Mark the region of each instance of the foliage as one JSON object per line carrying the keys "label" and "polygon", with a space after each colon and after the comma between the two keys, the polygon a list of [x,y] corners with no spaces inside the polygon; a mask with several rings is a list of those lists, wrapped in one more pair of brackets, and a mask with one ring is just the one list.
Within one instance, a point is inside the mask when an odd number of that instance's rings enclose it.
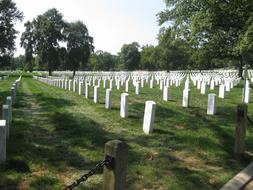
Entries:
{"label": "foliage", "polygon": [[120,56],[120,64],[122,68],[123,69],[131,71],[131,70],[135,70],[139,69],[140,59],[139,44],[136,42],[134,42],[130,44],[124,44],[121,49]]}
{"label": "foliage", "polygon": [[23,13],[18,10],[15,3],[10,0],[1,0],[0,3],[0,51],[0,56],[2,57],[9,56],[13,55],[13,53],[15,49],[15,43],[14,41],[18,32],[15,30],[14,25],[17,21],[21,21],[23,18]]}
{"label": "foliage", "polygon": [[19,57],[15,57],[11,59],[11,70],[18,70],[16,69],[21,70],[25,70],[23,69],[27,70],[26,67],[28,65],[24,65],[25,59],[26,58],[22,55],[17,56]]}
{"label": "foliage", "polygon": [[73,70],[73,76],[75,75],[75,71],[79,69],[80,65],[80,64],[84,65],[87,63],[91,53],[94,49],[93,44],[93,38],[89,35],[87,27],[80,21],[75,21],[77,22],[68,23],[64,31],[64,35],[66,36],[67,46],[67,56],[68,64],[70,69]]}
{"label": "foliage", "polygon": [[112,71],[117,69],[119,60],[119,57],[115,55],[110,54],[109,52],[105,52],[100,50],[101,51],[96,51],[95,53],[91,55],[88,66],[88,69],[90,70],[99,71],[97,70],[108,71]]}
{"label": "foliage", "polygon": [[[78,70],[81,64],[84,65],[87,63],[91,53],[94,49],[93,44],[93,38],[89,35],[87,27],[80,21],[73,22],[69,23],[63,20],[63,16],[57,9],[53,8],[47,11],[43,14],[38,16],[32,22],[28,21],[25,25],[26,30],[22,33],[21,40],[21,46],[25,48],[25,61],[28,66],[29,64],[29,69],[31,72],[33,65],[31,64],[35,61],[35,65],[39,68],[47,69],[49,71],[49,75],[51,75],[53,70],[59,69],[64,70],[68,69],[73,70],[73,76],[76,70]],[[64,47],[64,43],[66,43],[67,49]],[[37,60],[34,60],[33,56],[35,56]]]}
{"label": "foliage", "polygon": [[158,52],[159,50],[159,56],[160,62],[159,60],[160,67],[164,70],[181,70],[186,69],[193,68],[190,55],[191,51],[191,47],[189,45],[185,40],[180,38],[176,38],[175,34],[169,29],[162,29],[160,32],[158,39],[159,39]]}
{"label": "foliage", "polygon": [[25,60],[24,59],[26,66],[31,73],[33,69],[32,61],[33,63],[33,58],[35,42],[35,36],[34,32],[35,28],[34,27],[34,23],[28,21],[23,25],[25,26],[25,30],[22,34],[21,37],[21,41],[20,45],[25,48],[25,56],[24,54]]}
{"label": "foliage", "polygon": [[141,48],[141,53],[140,68],[143,70],[148,70],[152,71],[157,70],[160,68],[161,68],[159,64],[159,57],[160,55],[159,48],[151,45],[146,45]]}
{"label": "foliage", "polygon": [[[252,54],[252,48],[253,40],[252,36],[253,32],[253,4],[251,0],[226,1],[228,0],[221,1],[183,0],[178,1],[170,0],[166,0],[167,9],[159,14],[160,24],[162,24],[169,21],[170,26],[169,27],[177,36],[179,38],[189,41],[191,45],[194,49],[193,54],[197,54],[208,55],[208,59],[211,58],[227,58],[236,59],[240,61],[239,67],[242,68],[242,62],[245,55]],[[199,57],[199,55],[195,55],[195,57]]]}
{"label": "foliage", "polygon": [[59,54],[60,48],[59,41],[65,40],[63,35],[62,32],[66,24],[63,20],[63,18],[62,14],[58,12],[55,8],[47,10],[43,15],[39,15],[35,21],[34,22],[35,29],[34,31],[34,35],[36,40],[35,45],[35,51],[39,56],[40,57],[42,62],[47,64],[47,68],[49,72],[49,75],[51,75],[51,72],[55,69],[60,65]]}

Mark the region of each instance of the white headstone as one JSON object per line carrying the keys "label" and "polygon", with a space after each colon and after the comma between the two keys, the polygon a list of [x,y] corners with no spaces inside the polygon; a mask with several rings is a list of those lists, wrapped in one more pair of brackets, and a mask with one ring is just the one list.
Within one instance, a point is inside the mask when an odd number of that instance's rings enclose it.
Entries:
{"label": "white headstone", "polygon": [[[246,86],[245,90],[246,88],[245,92],[244,101],[243,102],[247,104],[250,102],[250,91],[251,91],[250,87],[246,85]],[[244,94],[244,87],[243,89],[243,93],[241,94]]]}
{"label": "white headstone", "polygon": [[110,82],[110,89],[114,88],[113,87],[113,79],[111,79]]}
{"label": "white headstone", "polygon": [[163,90],[163,83],[164,83],[162,79],[160,82],[160,90]]}
{"label": "white headstone", "polygon": [[144,86],[144,79],[141,79],[141,88],[145,87]]}
{"label": "white headstone", "polygon": [[98,85],[97,85],[99,89],[101,86],[101,79],[98,80]]}
{"label": "white headstone", "polygon": [[85,98],[88,99],[89,97],[89,86],[91,86],[87,83],[86,82],[85,89]]}
{"label": "white headstone", "polygon": [[224,99],[225,91],[225,87],[222,83],[219,87],[219,98],[220,98]]}
{"label": "white headstone", "polygon": [[120,88],[120,80],[117,80],[116,82],[117,90],[121,89]]}
{"label": "white headstone", "polygon": [[98,86],[94,86],[94,103],[98,103],[99,99],[99,87]]}
{"label": "white headstone", "polygon": [[67,90],[68,84],[68,80],[66,78],[65,82],[65,86],[64,84],[65,87],[65,90]]}
{"label": "white headstone", "polygon": [[152,78],[150,81],[150,88],[153,88],[154,82]]}
{"label": "white headstone", "polygon": [[189,107],[190,101],[190,89],[184,89],[183,92],[182,106],[185,107]]}
{"label": "white headstone", "polygon": [[189,78],[188,76],[185,82],[185,88],[183,89],[190,89],[190,83]]}
{"label": "white headstone", "polygon": [[120,112],[120,116],[123,118],[127,118],[128,116],[128,94],[126,93],[122,93],[121,96],[121,101]]}
{"label": "white headstone", "polygon": [[215,84],[213,79],[211,79],[210,86],[210,90],[214,90],[214,88]]}
{"label": "white headstone", "polygon": [[149,134],[152,133],[154,125],[155,116],[156,104],[154,101],[146,101],[145,106],[144,118],[143,123],[143,130],[145,134]]}
{"label": "white headstone", "polygon": [[169,87],[168,86],[164,86],[163,91],[163,99],[164,101],[168,101],[169,99]]}
{"label": "white headstone", "polygon": [[216,94],[208,94],[208,98],[207,113],[209,115],[215,115],[216,113]]}
{"label": "white headstone", "polygon": [[77,91],[76,90],[76,80],[74,78],[73,83],[73,92]]}
{"label": "white headstone", "polygon": [[228,92],[230,92],[230,86],[231,88],[230,83],[230,81],[226,81],[225,84],[225,90]]}
{"label": "white headstone", "polygon": [[205,94],[206,90],[206,83],[203,81],[202,80],[201,87],[201,94]]}
{"label": "white headstone", "polygon": [[105,106],[106,109],[111,109],[112,99],[112,90],[110,89],[106,89],[106,93]]}
{"label": "white headstone", "polygon": [[197,83],[197,89],[201,89],[201,80],[198,80]]}
{"label": "white headstone", "polygon": [[140,82],[138,80],[135,84],[135,94],[138,95],[139,94],[139,90]]}
{"label": "white headstone", "polygon": [[72,85],[72,80],[69,80],[69,86],[68,84],[69,90],[70,92],[71,90],[71,85],[72,87],[71,83]]}
{"label": "white headstone", "polygon": [[83,82],[79,82],[78,89],[78,93],[80,96],[82,92],[82,88]]}
{"label": "white headstone", "polygon": [[126,80],[125,87],[125,91],[128,92],[129,90],[129,80]]}

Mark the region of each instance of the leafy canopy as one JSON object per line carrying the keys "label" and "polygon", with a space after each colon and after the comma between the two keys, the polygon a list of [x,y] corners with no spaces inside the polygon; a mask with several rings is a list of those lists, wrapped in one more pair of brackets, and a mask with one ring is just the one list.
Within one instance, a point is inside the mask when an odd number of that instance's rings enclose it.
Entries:
{"label": "leafy canopy", "polygon": [[23,13],[17,9],[16,4],[10,0],[1,0],[0,3],[0,56],[8,56],[12,55],[15,49],[15,43],[14,41],[18,32],[14,29],[14,25],[17,21],[21,21],[23,18]]}

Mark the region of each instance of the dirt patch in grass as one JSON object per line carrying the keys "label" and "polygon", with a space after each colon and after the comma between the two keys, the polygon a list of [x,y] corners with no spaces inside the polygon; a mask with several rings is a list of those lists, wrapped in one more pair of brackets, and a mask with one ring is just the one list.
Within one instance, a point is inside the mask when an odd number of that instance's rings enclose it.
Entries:
{"label": "dirt patch in grass", "polygon": [[185,167],[191,170],[196,171],[203,171],[207,170],[212,171],[220,171],[224,168],[218,166],[210,165],[207,164],[203,161],[195,157],[188,152],[184,151],[175,151],[174,153],[173,151],[173,156],[174,156],[180,161],[179,164],[183,167]]}

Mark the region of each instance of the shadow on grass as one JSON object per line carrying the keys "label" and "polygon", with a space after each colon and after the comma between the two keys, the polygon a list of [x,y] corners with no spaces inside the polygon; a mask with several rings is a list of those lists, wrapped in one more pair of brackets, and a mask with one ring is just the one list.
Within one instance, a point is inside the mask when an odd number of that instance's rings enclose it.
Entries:
{"label": "shadow on grass", "polygon": [[[113,138],[113,135],[103,130],[102,126],[95,121],[91,119],[84,117],[83,114],[73,115],[67,111],[77,104],[62,98],[61,97],[57,98],[40,93],[28,94],[21,92],[18,95],[19,102],[15,105],[13,127],[11,131],[11,136],[7,144],[8,166],[2,172],[7,173],[13,171],[19,172],[21,170],[32,173],[28,165],[46,166],[46,171],[51,169],[62,172],[70,170],[68,168],[74,168],[78,170],[86,170],[95,166],[97,162],[103,159],[103,152],[104,144],[109,140]],[[43,183],[47,189],[56,189],[60,182],[49,176],[45,178],[43,177],[37,179],[31,183],[31,188],[38,189],[43,189]],[[94,154],[90,155],[85,152],[86,148],[89,153],[93,150]],[[16,184],[16,188],[19,183],[18,179],[11,184]],[[4,187],[11,187],[6,184],[7,177],[4,183]],[[19,164],[14,160],[19,160],[23,163]]]}
{"label": "shadow on grass", "polygon": [[[161,168],[155,171],[163,171],[167,169],[169,173],[165,175],[173,175],[172,177],[182,189],[216,189],[221,187],[219,180],[211,183],[209,181],[209,177],[213,170],[199,171],[190,168],[186,165],[182,167],[182,160],[174,157],[169,153],[177,151],[182,152],[186,151],[194,153],[195,157],[197,154],[197,159],[204,163],[211,162],[212,167],[213,166],[221,167],[228,171],[240,170],[244,167],[252,160],[252,156],[246,153],[244,158],[239,161],[235,160],[233,156],[234,140],[234,132],[235,128],[227,127],[235,124],[235,107],[224,106],[219,115],[211,116],[203,114],[204,110],[195,109],[190,108],[183,113],[180,108],[176,111],[159,105],[157,105],[155,122],[164,123],[154,128],[154,133],[150,135],[140,135],[131,138],[131,141],[142,147],[149,147],[151,151],[152,149],[159,150],[158,156],[154,156],[154,160],[157,159],[155,167]],[[136,164],[140,162],[144,167],[148,167],[149,163],[143,154],[136,160],[131,160],[133,165],[134,161]],[[212,154],[221,155],[216,161],[206,155],[207,150]],[[130,178],[129,188],[132,188],[131,184],[137,184],[137,179]],[[158,178],[162,178],[164,174],[159,173],[152,175]],[[174,127],[177,125],[181,126],[180,128]],[[169,152],[166,154],[163,152]],[[148,185],[142,187],[148,187]],[[183,173],[187,175],[182,175]]]}

